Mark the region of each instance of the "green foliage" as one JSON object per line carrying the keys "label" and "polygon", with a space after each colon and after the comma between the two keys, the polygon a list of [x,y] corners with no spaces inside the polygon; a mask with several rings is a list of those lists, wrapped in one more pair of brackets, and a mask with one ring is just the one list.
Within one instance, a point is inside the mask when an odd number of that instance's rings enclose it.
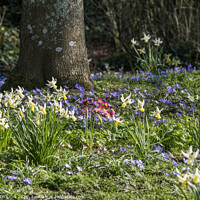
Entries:
{"label": "green foliage", "polygon": [[18,29],[14,28],[8,28],[1,25],[0,26],[0,71],[8,71],[12,70],[15,66],[18,58],[19,48],[19,39],[18,37],[19,33]]}
{"label": "green foliage", "polygon": [[33,117],[29,112],[29,115],[22,118],[19,115],[15,122],[17,125],[12,124],[11,128],[19,146],[28,158],[36,164],[43,165],[52,165],[54,158],[57,155],[58,151],[68,137],[68,133],[64,133],[63,131],[65,128],[67,121],[64,124],[62,121],[58,120],[55,113],[48,112],[48,115],[42,116],[41,117],[39,126],[33,121]]}

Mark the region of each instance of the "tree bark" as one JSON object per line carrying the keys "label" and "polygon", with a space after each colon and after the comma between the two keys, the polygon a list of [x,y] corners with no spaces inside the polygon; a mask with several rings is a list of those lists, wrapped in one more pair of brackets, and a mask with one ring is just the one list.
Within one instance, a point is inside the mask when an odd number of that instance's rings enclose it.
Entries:
{"label": "tree bark", "polygon": [[13,73],[22,73],[25,78],[29,80],[36,80],[41,83],[45,84],[47,80],[51,80],[53,76],[58,79],[58,84],[73,87],[77,83],[88,88],[93,88],[94,86],[92,79],[90,77],[90,71],[87,56],[87,52],[85,42],[84,15],[83,6],[83,0],[23,0],[23,11],[21,28],[20,39],[20,54],[17,66]]}

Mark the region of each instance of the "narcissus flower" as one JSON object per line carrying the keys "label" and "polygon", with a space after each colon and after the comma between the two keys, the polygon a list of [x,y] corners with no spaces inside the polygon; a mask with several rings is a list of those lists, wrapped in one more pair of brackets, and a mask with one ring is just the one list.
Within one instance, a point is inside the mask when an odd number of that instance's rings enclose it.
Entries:
{"label": "narcissus flower", "polygon": [[153,39],[154,45],[159,47],[161,43],[162,45],[163,41],[160,40],[160,38],[156,38],[154,41]]}
{"label": "narcissus flower", "polygon": [[144,32],[144,37],[140,40],[144,40],[145,43],[148,43],[149,39],[150,41],[151,36],[150,35],[146,35]]}
{"label": "narcissus flower", "polygon": [[144,107],[145,101],[144,100],[142,101],[138,100],[138,107],[137,105],[136,109],[142,111],[140,112],[144,112],[145,111]]}
{"label": "narcissus flower", "polygon": [[187,160],[188,164],[189,164],[193,165],[194,163],[194,161],[197,157],[199,153],[199,149],[194,153],[193,154],[192,147],[193,146],[190,146],[188,152],[186,153],[182,151],[181,151],[184,157],[189,158]]}
{"label": "narcissus flower", "polygon": [[161,119],[161,118],[160,114],[163,109],[159,110],[158,106],[157,108],[156,106],[156,111],[152,113],[152,117],[153,116],[157,117],[157,119]]}
{"label": "narcissus flower", "polygon": [[49,88],[53,88],[56,89],[57,87],[56,85],[57,81],[58,80],[53,77],[52,78],[52,81],[48,81],[48,84],[46,84]]}
{"label": "narcissus flower", "polygon": [[196,171],[192,178],[193,182],[195,183],[199,183],[200,181],[200,175],[198,171],[198,168],[196,168]]}
{"label": "narcissus flower", "polygon": [[128,97],[124,98],[123,93],[121,99],[121,100],[123,104],[122,103],[122,107],[126,107],[127,104],[132,104],[134,102],[131,98],[131,93]]}

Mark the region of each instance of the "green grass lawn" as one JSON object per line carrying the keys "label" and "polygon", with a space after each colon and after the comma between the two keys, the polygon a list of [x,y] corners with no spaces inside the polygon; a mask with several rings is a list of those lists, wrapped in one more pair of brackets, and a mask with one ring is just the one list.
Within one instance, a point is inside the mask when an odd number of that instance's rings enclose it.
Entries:
{"label": "green grass lawn", "polygon": [[[128,73],[100,73],[93,76],[94,81],[96,86],[94,90],[85,92],[83,87],[77,85],[77,93],[68,92],[68,87],[56,88],[56,82],[50,81],[47,88],[30,91],[26,91],[21,88],[14,91],[7,91],[1,96],[0,137],[0,199],[110,199],[185,199],[199,199],[200,187],[200,178],[196,171],[199,167],[199,155],[197,151],[200,147],[200,127],[199,123],[200,109],[200,75],[197,71],[187,72],[182,69],[165,72],[163,71],[156,75],[149,73],[139,73],[135,75]],[[188,152],[191,145],[193,149]]]}

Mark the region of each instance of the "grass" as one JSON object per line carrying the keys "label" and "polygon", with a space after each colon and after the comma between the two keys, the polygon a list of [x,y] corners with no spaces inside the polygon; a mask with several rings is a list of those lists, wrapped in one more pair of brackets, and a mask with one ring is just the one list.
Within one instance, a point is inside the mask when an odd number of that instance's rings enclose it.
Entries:
{"label": "grass", "polygon": [[[194,151],[200,148],[199,124],[200,106],[199,98],[200,74],[195,71],[189,72],[181,71],[168,72],[155,75],[148,73],[142,73],[135,75],[127,73],[96,74],[93,78],[96,86],[94,91],[87,92],[80,86],[76,85],[82,94],[78,96],[63,89],[44,88],[31,91],[24,91],[21,87],[17,91],[5,92],[1,102],[1,119],[6,118],[1,123],[0,143],[2,147],[0,154],[0,199],[138,199],[185,199],[184,195],[189,199],[196,199],[188,183],[181,193],[180,188],[181,184],[176,175],[176,167],[183,174],[187,173],[188,169],[193,172],[198,168],[199,157],[197,157],[193,166],[184,162],[181,150],[185,152],[192,146]],[[125,98],[131,94],[130,101],[126,101],[126,106],[122,107],[122,93]],[[144,111],[138,104],[138,100],[145,100]],[[155,116],[156,107],[163,110]],[[30,182],[22,178],[29,178]],[[15,180],[9,180],[16,176]],[[196,183],[198,191],[199,183]]]}

